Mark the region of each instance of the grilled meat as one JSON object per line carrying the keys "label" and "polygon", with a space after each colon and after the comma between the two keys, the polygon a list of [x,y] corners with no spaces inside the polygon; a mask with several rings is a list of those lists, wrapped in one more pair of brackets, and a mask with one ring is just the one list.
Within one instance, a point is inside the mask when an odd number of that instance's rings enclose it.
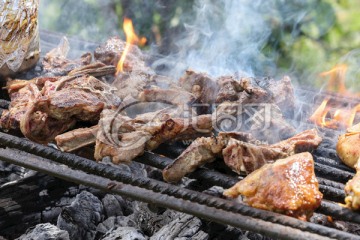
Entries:
{"label": "grilled meat", "polygon": [[61,151],[70,152],[76,150],[80,148],[94,144],[96,141],[96,137],[98,130],[99,126],[95,124],[95,126],[88,128],[79,128],[62,134],[55,137],[55,140],[57,145],[60,149]]}
{"label": "grilled meat", "polygon": [[34,141],[41,143],[46,143],[54,139],[54,137],[70,128],[78,121],[85,121],[96,122],[99,118],[101,112],[105,106],[109,107],[113,107],[118,105],[120,101],[113,93],[115,89],[91,76],[65,76],[67,77],[45,78],[39,78],[28,82],[18,81],[10,82],[8,89],[12,102],[8,112],[4,112],[1,121],[1,128],[8,129],[19,128],[26,137]]}
{"label": "grilled meat", "polygon": [[314,128],[300,133],[288,139],[278,143],[270,145],[259,145],[231,139],[224,150],[222,152],[225,164],[238,174],[243,171],[248,174],[259,168],[265,164],[273,162],[279,159],[288,157],[296,153],[311,151],[315,149],[321,143],[322,139]]}
{"label": "grilled meat", "polygon": [[177,89],[167,89],[153,88],[151,89],[146,89],[139,94],[139,100],[145,102],[162,102],[171,104],[176,105],[183,105],[192,103],[195,99],[193,95],[190,93],[181,89],[175,88]]}
{"label": "grilled meat", "polygon": [[234,79],[234,77],[230,76],[224,76],[226,77],[221,77],[217,79],[217,82],[219,86],[219,90],[215,101],[217,103],[221,103],[229,101],[231,102],[238,101],[240,92],[243,91],[242,87],[240,86],[240,82]]}
{"label": "grilled meat", "polygon": [[358,146],[359,146],[360,142],[360,124],[357,124],[352,127],[348,128],[346,133],[340,136],[339,137],[338,142],[336,147],[337,153],[339,157],[344,163],[350,167],[354,168],[354,167],[357,163],[360,156],[360,150]]}
{"label": "grilled meat", "polygon": [[[107,65],[117,66],[117,65],[124,50],[127,43],[117,37],[113,37],[109,39],[95,50],[94,55],[95,59]],[[143,72],[146,68],[146,71],[152,71],[147,67],[145,65],[145,57],[141,51],[136,45],[132,45],[126,57],[124,64],[124,71],[127,72],[142,70]]]}
{"label": "grilled meat", "polygon": [[[160,111],[154,115],[148,114],[132,119],[111,110],[104,110],[99,125],[100,127],[97,136],[95,152],[95,157],[98,161],[107,156],[114,158],[114,163],[127,162],[137,156],[136,154],[142,154],[144,150],[152,150],[156,148],[161,144],[169,141],[189,139],[193,139],[201,135],[207,135],[211,133],[212,128],[211,115],[205,115],[188,119],[187,118],[173,117],[180,112],[169,113]],[[125,144],[129,155],[122,154],[118,156],[116,152],[123,148]],[[130,141],[134,141],[135,150],[131,151]],[[136,131],[139,135],[139,139],[135,138],[136,134],[130,134]],[[149,120],[146,120],[146,116],[148,116]],[[124,139],[127,142],[123,143]]]}
{"label": "grilled meat", "polygon": [[90,75],[96,77],[100,77],[108,75],[112,75],[115,74],[116,70],[117,69],[113,66],[109,66],[104,64],[100,62],[96,62],[82,67],[79,67],[73,70],[68,73],[68,76],[81,75]]}
{"label": "grilled meat", "polygon": [[228,143],[233,138],[240,139],[244,141],[254,141],[251,135],[244,133],[221,133],[215,137],[202,137],[197,139],[171,164],[166,167],[163,171],[163,177],[165,181],[170,182],[178,182],[183,177],[187,174],[192,172],[203,165],[207,163],[213,162],[217,157],[221,157],[222,151]]}
{"label": "grilled meat", "polygon": [[58,47],[52,50],[45,55],[42,62],[44,71],[45,71],[47,76],[63,76],[67,74],[76,68],[82,67],[90,64],[92,60],[92,56],[91,53],[86,53],[80,57],[80,59],[73,60],[67,59],[67,55],[69,50],[69,45],[68,41],[65,36],[60,43]]}
{"label": "grilled meat", "polygon": [[322,199],[322,195],[319,190],[318,186],[318,182],[315,176],[314,169],[314,162],[311,154],[307,152],[291,156],[287,158],[279,160],[272,164],[267,164],[252,173],[228,190],[224,191],[224,195],[228,197],[235,198],[240,195],[244,196],[244,202],[253,207],[281,213],[303,220],[309,220],[312,215],[314,210],[319,207]]}
{"label": "grilled meat", "polygon": [[356,170],[357,171],[355,176],[350,180],[346,183],[345,188],[345,193],[346,195],[345,200],[346,206],[354,210],[359,210],[360,208],[360,164],[359,159],[353,168],[354,167]]}
{"label": "grilled meat", "polygon": [[206,74],[204,73],[197,73],[191,70],[187,70],[185,74],[179,79],[179,83],[178,83],[181,88],[193,94],[199,103],[205,103],[210,104],[215,102],[215,99],[219,88],[216,82]]}

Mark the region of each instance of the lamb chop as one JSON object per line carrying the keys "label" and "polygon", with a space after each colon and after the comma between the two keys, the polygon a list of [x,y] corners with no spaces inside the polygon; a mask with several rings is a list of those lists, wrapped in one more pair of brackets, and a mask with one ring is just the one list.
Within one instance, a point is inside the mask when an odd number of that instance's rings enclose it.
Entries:
{"label": "lamb chop", "polygon": [[199,167],[205,164],[213,161],[218,157],[223,156],[226,165],[236,172],[244,171],[249,173],[259,168],[265,164],[283,158],[287,157],[296,153],[313,150],[319,145],[322,139],[318,135],[316,129],[311,129],[298,134],[291,138],[273,145],[258,145],[254,139],[247,134],[234,135],[234,133],[220,133],[218,137],[208,138],[201,138],[196,140],[171,164],[166,167],[163,171],[163,179],[170,182],[177,182],[184,176]]}
{"label": "lamb chop", "polygon": [[[198,137],[200,134],[203,135],[210,134],[212,129],[211,115],[206,115],[190,118],[192,119],[171,117],[167,114],[158,116],[145,124],[117,113],[103,113],[99,124],[100,126],[97,137],[95,151],[95,157],[98,161],[107,156],[111,157],[115,163],[124,162],[129,162],[135,157],[142,154],[144,150],[152,150],[156,148],[161,144],[169,141],[191,139]],[[131,144],[134,144],[134,150],[131,149]],[[132,126],[132,130],[128,128]],[[126,155],[122,153],[126,151]]]}
{"label": "lamb chop", "polygon": [[[14,119],[19,123],[20,129],[27,138],[40,143],[46,143],[54,139],[55,136],[72,127],[78,121],[88,121],[93,122],[98,120],[100,113],[105,106],[110,107],[119,105],[119,99],[112,94],[113,88],[91,76],[67,76],[58,78],[43,78],[30,81],[22,88],[18,91],[11,94],[13,103],[10,107],[10,117],[4,117],[4,119]],[[9,128],[11,124],[4,125],[1,127]],[[9,91],[15,90],[11,87]]]}
{"label": "lamb chop", "polygon": [[248,174],[259,168],[265,164],[270,163],[282,158],[285,158],[300,152],[311,151],[318,147],[322,140],[315,129],[311,129],[300,133],[286,140],[270,145],[258,145],[237,140],[231,139],[226,147],[222,152],[225,164],[232,169],[235,173],[245,172]]}
{"label": "lamb chop", "polygon": [[92,60],[92,56],[91,53],[86,53],[80,57],[80,59],[71,60],[67,58],[67,56],[69,49],[69,45],[68,41],[65,36],[60,43],[58,47],[52,50],[46,54],[42,62],[44,71],[45,71],[47,76],[63,76],[68,74],[68,73],[76,68],[85,66],[90,64]]}
{"label": "lamb chop", "polygon": [[314,162],[311,154],[307,152],[296,154],[287,158],[279,160],[274,163],[265,165],[253,172],[245,178],[223,193],[226,197],[235,198],[240,195],[244,196],[244,202],[253,207],[281,213],[303,220],[309,220],[312,215],[314,210],[319,207],[322,199],[322,193],[319,191],[318,184],[314,171]]}

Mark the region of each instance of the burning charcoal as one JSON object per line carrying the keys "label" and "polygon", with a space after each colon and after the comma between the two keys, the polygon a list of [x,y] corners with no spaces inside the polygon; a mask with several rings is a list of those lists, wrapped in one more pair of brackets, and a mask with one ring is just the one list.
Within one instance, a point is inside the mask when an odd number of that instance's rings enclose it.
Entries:
{"label": "burning charcoal", "polygon": [[146,240],[149,238],[143,234],[140,230],[130,227],[118,227],[116,228],[111,230],[107,233],[105,235],[102,239],[103,240],[111,240],[115,239],[130,240]]}
{"label": "burning charcoal", "polygon": [[68,232],[61,230],[57,227],[49,223],[44,223],[46,224],[38,224],[36,227],[28,229],[25,234],[16,239],[19,240],[34,240],[32,239],[41,240],[50,240],[48,239],[55,240],[70,240]]}
{"label": "burning charcoal", "polygon": [[69,232],[70,239],[77,239],[90,240],[95,238],[96,227],[100,222],[103,218],[103,206],[100,200],[92,194],[88,192],[84,191],[77,195],[75,201],[69,206],[64,208],[58,218],[57,222],[57,226],[61,229],[65,230]]}
{"label": "burning charcoal", "polygon": [[201,220],[193,216],[181,213],[173,221],[163,227],[150,238],[150,240],[156,240],[179,239],[204,239],[208,239],[208,235],[200,230],[202,224]]}
{"label": "burning charcoal", "polygon": [[135,222],[132,218],[133,216],[131,215],[129,216],[124,216],[110,217],[103,222],[98,225],[96,231],[97,231],[96,235],[98,236],[102,236],[104,235],[111,230],[117,227],[132,227],[136,228],[137,226]]}
{"label": "burning charcoal", "polygon": [[116,197],[113,195],[107,194],[102,200],[102,201],[104,208],[106,217],[119,216],[123,216],[122,204],[126,204],[125,202],[120,196]]}

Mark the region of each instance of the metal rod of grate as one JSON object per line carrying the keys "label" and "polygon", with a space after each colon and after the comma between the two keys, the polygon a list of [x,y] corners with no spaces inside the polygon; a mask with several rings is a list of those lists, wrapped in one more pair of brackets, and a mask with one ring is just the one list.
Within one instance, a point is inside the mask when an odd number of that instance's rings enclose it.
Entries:
{"label": "metal rod of grate", "polygon": [[327,239],[332,238],[353,239],[357,237],[351,234],[339,232],[340,233],[334,233],[329,236],[323,236],[322,233],[314,233],[306,232],[279,224],[266,221],[238,214],[231,211],[227,211],[182,199],[162,194],[161,193],[114,181],[108,179],[100,176],[89,174],[69,168],[68,166],[60,165],[34,155],[11,149],[0,149],[0,159],[7,162],[15,164],[38,171],[40,171],[59,178],[100,189],[109,192],[129,197],[138,200],[150,203],[180,211],[223,224],[229,225],[250,231],[255,231],[261,234],[277,239]]}
{"label": "metal rod of grate", "polygon": [[[212,196],[202,193],[182,188],[162,182],[147,178],[138,177],[134,180],[131,175],[123,172],[117,168],[98,163],[69,153],[63,153],[55,149],[31,142],[31,141],[3,133],[0,133],[0,141],[3,145],[14,148],[46,158],[86,172],[124,183],[143,188],[156,192],[177,198],[179,198],[200,204],[251,217],[275,223],[309,232],[315,233],[334,238],[343,238],[345,233],[338,230],[307,222],[304,222],[293,218],[267,211],[252,208],[248,206]],[[342,215],[335,212],[332,216],[338,219]]]}

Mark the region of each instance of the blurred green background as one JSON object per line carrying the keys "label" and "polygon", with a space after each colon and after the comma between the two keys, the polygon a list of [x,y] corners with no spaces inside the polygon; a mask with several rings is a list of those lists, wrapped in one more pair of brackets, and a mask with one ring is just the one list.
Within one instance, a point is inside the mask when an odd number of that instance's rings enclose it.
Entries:
{"label": "blurred green background", "polygon": [[[262,50],[265,55],[273,58],[280,73],[288,73],[298,79],[300,83],[320,87],[325,80],[318,76],[319,72],[328,70],[338,63],[345,63],[349,65],[349,70],[347,76],[347,85],[360,92],[360,0],[275,0],[275,10],[270,13],[263,13],[265,19],[270,22],[272,32]],[[114,35],[119,35],[123,38],[122,25],[123,17],[126,16],[132,19],[137,32],[148,39],[148,49],[152,46],[156,46],[157,53],[165,55],[172,49],[176,47],[175,43],[179,35],[184,29],[184,23],[191,21],[193,14],[193,8],[194,0],[105,0],[101,1],[95,0],[42,0],[40,11],[40,28],[60,32],[69,35],[96,42],[101,42]]]}

